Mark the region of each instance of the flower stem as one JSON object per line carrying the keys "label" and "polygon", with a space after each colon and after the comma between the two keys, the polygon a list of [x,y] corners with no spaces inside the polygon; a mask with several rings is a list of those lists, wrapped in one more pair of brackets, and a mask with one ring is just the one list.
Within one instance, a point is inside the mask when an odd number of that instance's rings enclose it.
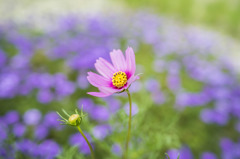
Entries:
{"label": "flower stem", "polygon": [[86,137],[82,131],[80,127],[81,126],[77,126],[78,129],[82,136],[83,136],[89,147],[91,152],[92,159],[95,159],[93,149],[91,145]]}
{"label": "flower stem", "polygon": [[127,159],[128,157],[128,148],[130,137],[131,130],[131,126],[132,112],[132,102],[130,93],[128,89],[126,89],[127,95],[128,93],[129,105],[129,116],[128,127],[128,131],[126,143],[125,148],[125,152],[123,156],[123,159]]}

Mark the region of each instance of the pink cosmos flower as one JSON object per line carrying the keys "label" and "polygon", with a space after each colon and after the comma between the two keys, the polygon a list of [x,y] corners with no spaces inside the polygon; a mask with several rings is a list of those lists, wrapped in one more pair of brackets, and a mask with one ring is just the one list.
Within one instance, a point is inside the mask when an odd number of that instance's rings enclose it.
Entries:
{"label": "pink cosmos flower", "polygon": [[98,72],[100,75],[97,74],[92,72],[88,72],[88,76],[87,78],[90,83],[94,86],[98,88],[100,92],[88,92],[89,95],[100,97],[106,97],[111,95],[114,93],[121,92],[127,89],[135,80],[139,79],[139,76],[135,75],[136,66],[135,61],[135,55],[133,49],[129,46],[126,51],[126,59],[124,56],[121,50],[113,50],[110,54],[112,64],[110,63],[106,60],[100,57],[97,61],[96,59],[95,67]]}

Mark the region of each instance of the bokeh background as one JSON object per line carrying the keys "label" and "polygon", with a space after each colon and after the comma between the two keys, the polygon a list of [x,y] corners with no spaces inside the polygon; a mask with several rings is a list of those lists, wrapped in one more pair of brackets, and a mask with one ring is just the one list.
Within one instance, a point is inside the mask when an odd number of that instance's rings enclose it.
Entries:
{"label": "bokeh background", "polygon": [[0,158],[7,159],[25,159],[29,158],[44,159],[56,158],[61,159],[77,159],[90,158],[90,152],[84,140],[74,127],[61,126],[57,120],[59,116],[55,112],[64,109],[70,113],[83,105],[84,112],[88,114],[81,126],[94,148],[97,159],[113,159],[121,158],[122,150],[126,139],[128,116],[128,103],[126,93],[118,94],[105,98],[98,98],[87,95],[87,91],[98,91],[89,84],[86,78],[88,71],[95,71],[94,64],[97,58],[103,57],[109,60],[109,52],[114,49],[120,49],[124,52],[128,46],[133,47],[136,55],[137,73],[142,73],[140,80],[133,83],[130,89],[133,99],[133,110],[132,135],[129,154],[129,159],[164,159],[166,151],[172,159],[176,159],[179,153],[181,159],[240,159],[240,85],[239,80],[240,60],[240,0],[140,0],[123,1],[97,0],[34,0],[0,0]]}

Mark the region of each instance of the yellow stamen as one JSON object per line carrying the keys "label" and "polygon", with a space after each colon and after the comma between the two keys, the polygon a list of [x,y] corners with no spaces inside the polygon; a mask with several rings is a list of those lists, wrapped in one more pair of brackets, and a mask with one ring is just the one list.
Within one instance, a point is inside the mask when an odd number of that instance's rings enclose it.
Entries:
{"label": "yellow stamen", "polygon": [[124,72],[120,71],[119,71],[115,73],[114,72],[112,79],[112,81],[113,85],[117,87],[118,88],[120,88],[124,86],[127,82],[127,76]]}

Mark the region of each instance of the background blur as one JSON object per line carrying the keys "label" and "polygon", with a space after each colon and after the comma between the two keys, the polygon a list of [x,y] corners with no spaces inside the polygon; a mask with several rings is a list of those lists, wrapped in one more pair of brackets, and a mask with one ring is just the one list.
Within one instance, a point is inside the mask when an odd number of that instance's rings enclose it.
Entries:
{"label": "background blur", "polygon": [[34,0],[0,0],[0,158],[9,159],[15,158],[19,159],[34,158],[44,159],[55,158],[63,159],[68,158],[90,158],[90,151],[80,134],[72,127],[64,127],[59,124],[56,112],[63,108],[68,112],[74,113],[75,108],[83,108],[88,115],[84,120],[81,126],[94,148],[98,159],[108,159],[121,158],[122,150],[126,139],[128,116],[128,103],[126,93],[118,94],[105,98],[99,98],[90,96],[85,93],[98,90],[89,84],[86,78],[88,70],[96,72],[94,65],[97,58],[102,57],[110,61],[109,52],[115,49],[121,49],[124,53],[128,46],[133,47],[136,55],[137,73],[142,73],[140,80],[133,83],[130,89],[133,99],[133,112],[132,135],[130,147],[129,158],[134,159],[153,159],[166,158],[164,152],[168,153],[171,159],[176,159],[179,153],[181,159],[240,159],[240,91],[239,74],[240,68],[239,57],[240,48],[239,44],[240,32],[240,0],[134,0],[129,1],[91,0]]}

